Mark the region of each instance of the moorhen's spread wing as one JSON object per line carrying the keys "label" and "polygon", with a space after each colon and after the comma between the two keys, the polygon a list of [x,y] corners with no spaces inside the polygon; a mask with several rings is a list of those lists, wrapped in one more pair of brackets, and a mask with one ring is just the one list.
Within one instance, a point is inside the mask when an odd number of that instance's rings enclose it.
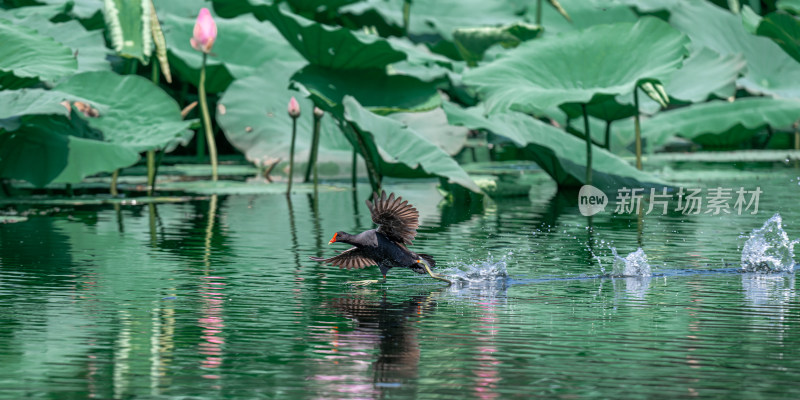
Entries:
{"label": "moorhen's spread wing", "polygon": [[371,265],[377,265],[377,263],[371,258],[365,255],[364,251],[356,247],[353,247],[344,251],[338,255],[327,259],[315,257],[310,257],[313,261],[326,262],[336,266],[343,267],[348,269],[357,268],[364,268]]}
{"label": "moorhen's spread wing", "polygon": [[416,230],[419,226],[419,214],[417,210],[406,201],[403,201],[401,197],[395,197],[393,193],[387,198],[385,191],[383,190],[379,199],[377,193],[373,193],[373,203],[368,200],[365,202],[370,210],[373,222],[380,226],[377,231],[396,243],[410,245],[417,234]]}

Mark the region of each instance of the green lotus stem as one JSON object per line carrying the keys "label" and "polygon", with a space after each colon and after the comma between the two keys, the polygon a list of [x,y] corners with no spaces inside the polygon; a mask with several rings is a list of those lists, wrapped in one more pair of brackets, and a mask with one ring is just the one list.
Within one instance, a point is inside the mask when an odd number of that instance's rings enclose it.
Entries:
{"label": "green lotus stem", "polygon": [[115,197],[118,196],[118,192],[117,185],[119,174],[119,169],[115,169],[112,174],[110,189],[110,194]]}
{"label": "green lotus stem", "polygon": [[152,197],[153,193],[153,188],[155,180],[155,150],[148,150],[146,154],[147,160],[147,195]]}
{"label": "green lotus stem", "polygon": [[314,185],[317,186],[317,161],[319,141],[321,120],[321,117],[317,117],[315,112],[311,146],[308,164],[305,172],[304,181],[307,182],[310,180],[311,174],[313,169],[314,179]]}
{"label": "green lotus stem", "polygon": [[642,171],[642,148],[641,137],[640,120],[640,116],[638,94],[638,85],[634,89],[634,97],[635,113],[634,117],[635,139],[636,168]]}
{"label": "green lotus stem", "polygon": [[152,62],[151,75],[151,80],[156,84],[160,83],[159,82],[159,70],[158,63],[154,62]]}
{"label": "green lotus stem", "polygon": [[[363,139],[360,132],[350,123],[349,126],[353,133],[357,143],[359,151],[364,159],[368,173],[368,177],[373,191],[377,192],[380,190],[382,178],[374,161],[371,157],[366,144]],[[355,161],[353,164],[355,171]]]}
{"label": "green lotus stem", "polygon": [[287,195],[291,193],[292,184],[293,180],[293,174],[294,154],[296,134],[296,126],[297,118],[292,116],[292,137],[290,147],[290,158],[289,167],[288,180]]}
{"label": "green lotus stem", "polygon": [[591,185],[592,181],[592,143],[590,130],[588,116],[587,107],[585,103],[581,104],[582,108],[583,115],[584,121],[584,132],[586,144],[586,182],[583,184]]}
{"label": "green lotus stem", "polygon": [[[164,155],[164,151],[163,149],[158,151],[155,162],[154,173],[154,177],[157,177],[158,171],[162,162]],[[152,183],[152,190],[154,194],[156,190],[156,184],[157,182],[155,178]]]}
{"label": "green lotus stem", "polygon": [[410,14],[411,0],[405,0],[403,6],[403,31],[406,36],[408,35],[409,28],[410,24]]}
{"label": "green lotus stem", "polygon": [[[795,132],[794,133],[794,149],[796,150],[800,150],[800,126],[798,122],[797,121],[794,125]],[[796,168],[800,167],[800,160],[795,159],[795,168]]]}
{"label": "green lotus stem", "polygon": [[610,145],[611,125],[613,121],[606,121],[605,138],[604,145],[606,149],[610,150]]}
{"label": "green lotus stem", "polygon": [[357,152],[355,148],[353,148],[352,156],[351,169],[351,185],[354,190],[355,190],[357,182]]}
{"label": "green lotus stem", "polygon": [[[218,181],[217,151],[214,139],[208,107],[205,86],[207,53],[203,52],[203,56],[198,91],[203,123],[205,130],[205,137],[207,142],[209,154],[211,160],[212,172],[212,181]],[[198,142],[198,150],[200,149],[200,145]]]}
{"label": "green lotus stem", "polygon": [[541,26],[542,18],[542,0],[537,0],[537,4],[535,22],[536,25]]}

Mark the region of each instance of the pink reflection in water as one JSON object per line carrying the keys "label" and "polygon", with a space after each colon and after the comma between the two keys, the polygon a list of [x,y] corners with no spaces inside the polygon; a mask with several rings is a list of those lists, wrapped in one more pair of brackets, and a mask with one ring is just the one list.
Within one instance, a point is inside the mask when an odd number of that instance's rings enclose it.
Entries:
{"label": "pink reflection in water", "polygon": [[[201,311],[202,317],[198,319],[198,325],[203,328],[201,337],[204,341],[199,343],[199,353],[206,356],[201,362],[201,368],[219,368],[223,362],[223,354],[222,347],[225,343],[225,339],[221,335],[225,326],[223,316],[223,307],[225,299],[223,291],[225,284],[222,280],[226,278],[213,276],[206,276],[200,288],[203,302],[203,306]],[[202,378],[211,379],[219,379],[220,375],[206,374]]]}

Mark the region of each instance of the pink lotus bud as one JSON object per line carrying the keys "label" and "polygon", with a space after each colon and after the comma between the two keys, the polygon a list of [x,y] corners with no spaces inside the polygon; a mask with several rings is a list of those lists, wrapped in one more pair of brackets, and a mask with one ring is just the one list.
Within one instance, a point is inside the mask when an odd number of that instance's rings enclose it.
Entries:
{"label": "pink lotus bud", "polygon": [[288,111],[289,115],[293,118],[298,118],[300,115],[300,108],[299,104],[295,98],[296,97],[292,97],[290,100],[288,107]]}
{"label": "pink lotus bud", "polygon": [[213,18],[207,8],[202,8],[198,16],[194,27],[193,36],[190,41],[193,48],[199,51],[206,53],[210,52],[217,35],[217,28]]}
{"label": "pink lotus bud", "polygon": [[313,113],[315,117],[316,118],[318,119],[323,117],[324,115],[324,111],[317,107],[314,107]]}

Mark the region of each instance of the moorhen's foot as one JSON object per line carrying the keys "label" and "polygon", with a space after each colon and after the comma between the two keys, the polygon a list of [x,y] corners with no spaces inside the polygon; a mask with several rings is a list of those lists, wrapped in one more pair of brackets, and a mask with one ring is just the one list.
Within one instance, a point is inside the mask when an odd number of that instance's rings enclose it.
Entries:
{"label": "moorhen's foot", "polygon": [[415,262],[422,264],[424,267],[427,273],[433,278],[448,283],[448,285],[452,285],[453,283],[452,281],[439,275],[432,273],[432,272],[428,264],[424,259],[421,258]]}
{"label": "moorhen's foot", "polygon": [[352,281],[346,282],[349,284],[355,286],[366,286],[372,284],[381,282],[378,280],[362,280],[360,281]]}

